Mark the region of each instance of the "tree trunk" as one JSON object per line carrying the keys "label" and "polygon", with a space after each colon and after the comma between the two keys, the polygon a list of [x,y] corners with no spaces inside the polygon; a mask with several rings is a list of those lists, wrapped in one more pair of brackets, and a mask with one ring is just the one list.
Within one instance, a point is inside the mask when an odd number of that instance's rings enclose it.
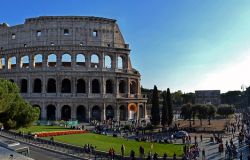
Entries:
{"label": "tree trunk", "polygon": [[193,125],[195,125],[195,117],[193,117]]}
{"label": "tree trunk", "polygon": [[200,119],[200,124],[202,127],[202,119]]}
{"label": "tree trunk", "polygon": [[189,123],[189,127],[192,127],[191,120],[190,118]]}
{"label": "tree trunk", "polygon": [[211,125],[211,118],[209,116],[208,120],[209,124],[207,125]]}

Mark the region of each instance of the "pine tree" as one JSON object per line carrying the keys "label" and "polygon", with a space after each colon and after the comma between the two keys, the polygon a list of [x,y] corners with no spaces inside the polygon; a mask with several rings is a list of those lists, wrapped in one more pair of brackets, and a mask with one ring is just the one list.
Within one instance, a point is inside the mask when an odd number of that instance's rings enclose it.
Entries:
{"label": "pine tree", "polygon": [[158,91],[156,86],[154,86],[152,98],[152,102],[151,113],[151,123],[154,125],[159,125],[160,123],[160,119],[159,106],[159,102]]}
{"label": "pine tree", "polygon": [[166,91],[164,91],[162,95],[163,100],[162,105],[162,110],[161,123],[164,128],[167,123],[167,108],[166,95]]}
{"label": "pine tree", "polygon": [[173,120],[173,113],[172,102],[170,90],[168,87],[166,96],[167,110],[167,124],[170,125],[172,124]]}

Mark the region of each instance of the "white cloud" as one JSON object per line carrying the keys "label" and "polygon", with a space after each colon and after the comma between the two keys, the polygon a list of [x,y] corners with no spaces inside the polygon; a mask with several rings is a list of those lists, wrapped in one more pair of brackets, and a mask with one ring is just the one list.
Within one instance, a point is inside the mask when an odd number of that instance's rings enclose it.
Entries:
{"label": "white cloud", "polygon": [[219,89],[223,92],[225,92],[229,90],[240,90],[242,84],[249,86],[250,84],[250,50],[248,50],[241,54],[237,54],[239,55],[239,57],[226,64],[221,64],[217,69],[217,70],[212,71],[209,73],[205,74],[204,78],[201,78],[201,82],[196,85],[193,89],[197,90],[200,89]]}

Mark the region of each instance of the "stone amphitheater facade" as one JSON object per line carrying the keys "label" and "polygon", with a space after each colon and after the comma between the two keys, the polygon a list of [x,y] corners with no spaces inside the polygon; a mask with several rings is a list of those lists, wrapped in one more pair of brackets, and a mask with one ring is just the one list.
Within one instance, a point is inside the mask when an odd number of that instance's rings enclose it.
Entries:
{"label": "stone amphitheater facade", "polygon": [[17,84],[20,88],[21,95],[35,107],[39,107],[41,112],[40,119],[45,120],[71,120],[88,121],[92,119],[103,120],[111,119],[120,120],[134,119],[138,120],[147,116],[146,103],[147,99],[141,94],[140,81],[140,73],[132,67],[130,59],[130,51],[129,46],[125,42],[117,24],[116,20],[98,17],[76,16],[41,16],[43,17],[30,18],[26,19],[24,24],[10,26],[6,23],[0,24],[0,77],[7,79]]}

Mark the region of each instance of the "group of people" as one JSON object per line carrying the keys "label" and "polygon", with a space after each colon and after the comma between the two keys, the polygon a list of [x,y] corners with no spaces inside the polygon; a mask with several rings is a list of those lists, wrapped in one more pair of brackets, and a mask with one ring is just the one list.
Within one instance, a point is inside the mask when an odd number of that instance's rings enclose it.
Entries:
{"label": "group of people", "polygon": [[95,148],[92,144],[85,144],[83,147],[84,152],[87,153],[93,153]]}

